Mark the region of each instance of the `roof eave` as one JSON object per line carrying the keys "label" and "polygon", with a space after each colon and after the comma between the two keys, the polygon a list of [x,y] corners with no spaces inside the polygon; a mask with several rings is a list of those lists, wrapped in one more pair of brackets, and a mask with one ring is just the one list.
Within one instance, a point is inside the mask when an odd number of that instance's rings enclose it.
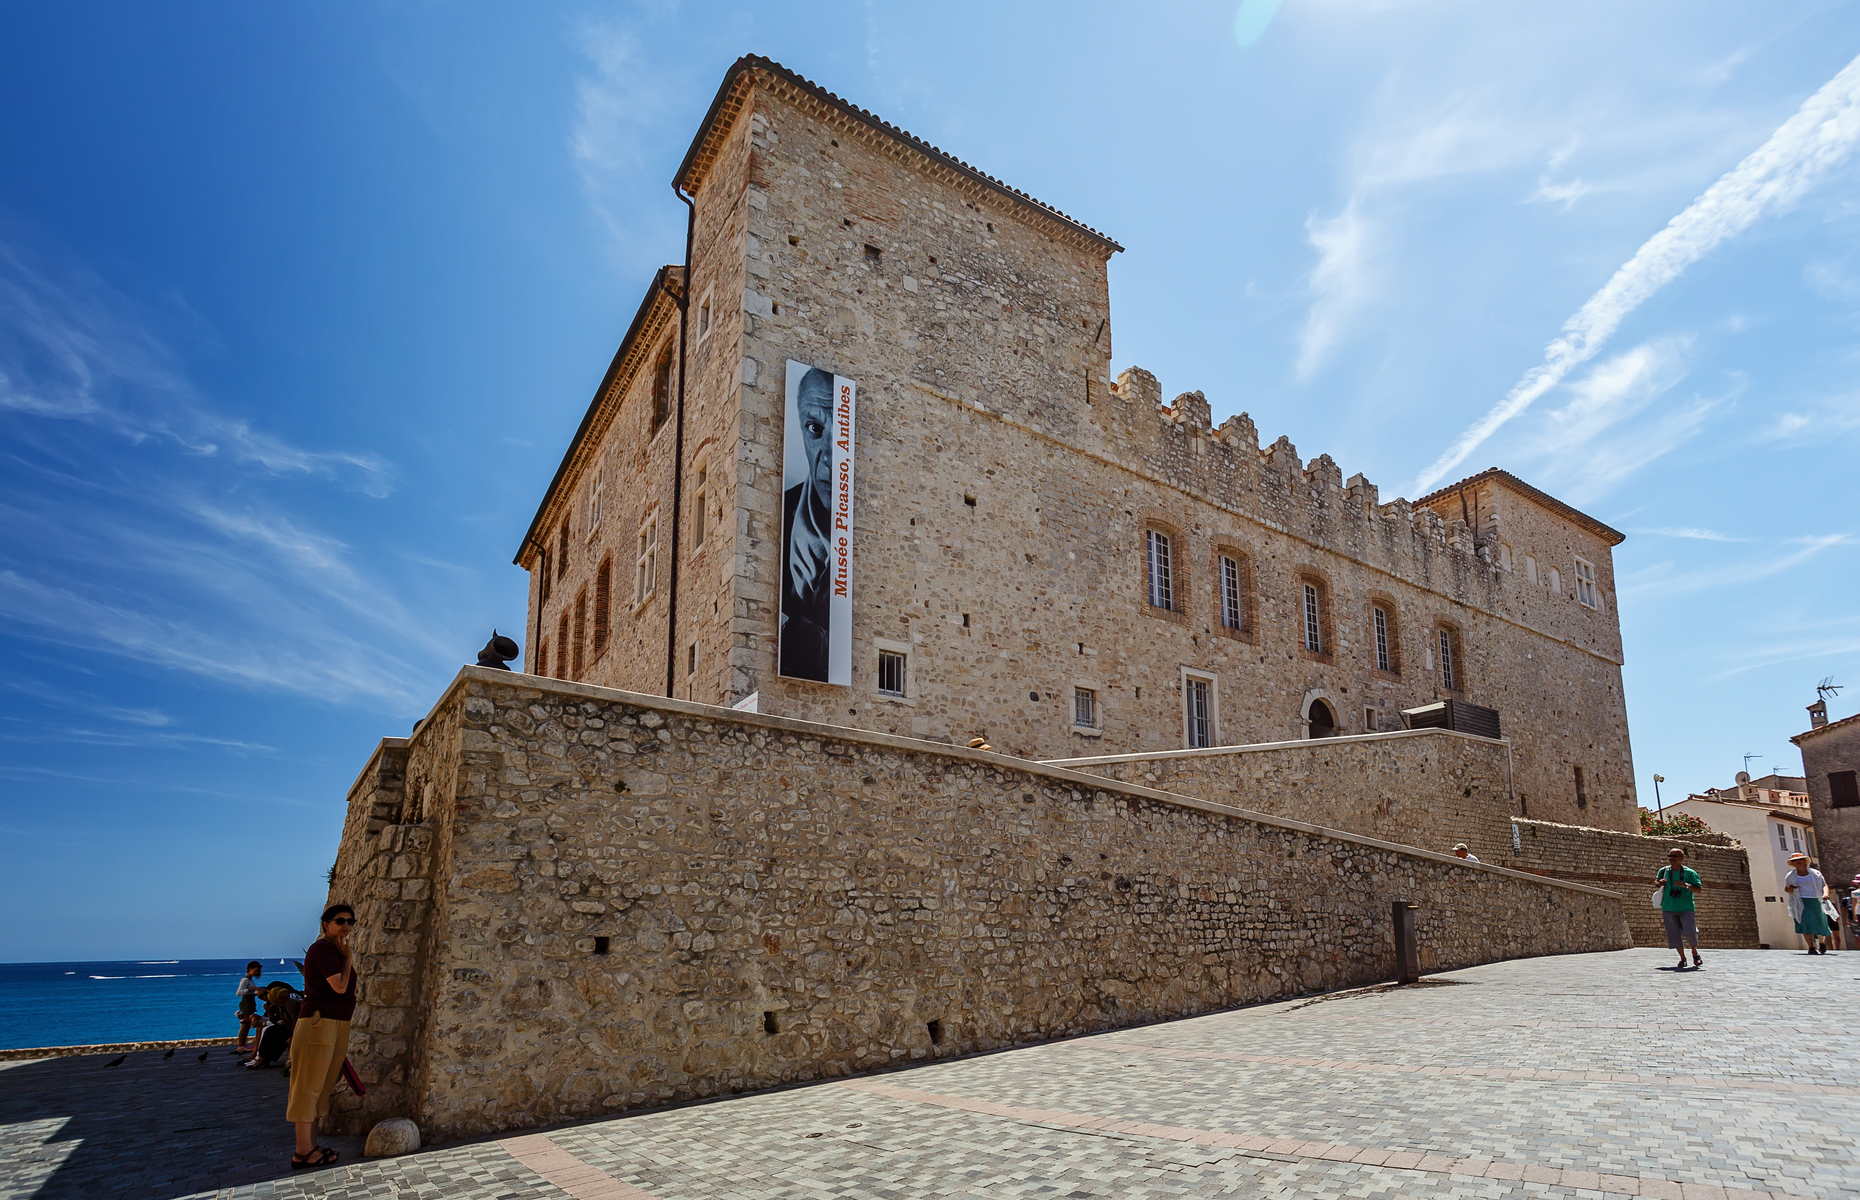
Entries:
{"label": "roof eave", "polygon": [[655,304],[662,293],[669,295],[668,278],[678,267],[667,265],[656,272],[565,453],[513,558],[513,564],[525,569],[524,559],[527,548],[547,549],[539,537],[558,491],[568,477],[579,450],[595,423],[606,397],[649,319]]}
{"label": "roof eave", "polygon": [[673,179],[674,188],[689,193],[700,180],[693,177],[711,137],[721,135],[734,120],[719,127],[719,118],[732,110],[732,101],[745,76],[757,71],[766,72],[833,109],[854,122],[917,153],[1008,202],[1010,207],[1058,224],[1074,235],[1105,249],[1105,257],[1125,249],[1114,240],[1041,201],[1006,184],[842,98],[772,60],[759,55],[743,55],[730,66]]}

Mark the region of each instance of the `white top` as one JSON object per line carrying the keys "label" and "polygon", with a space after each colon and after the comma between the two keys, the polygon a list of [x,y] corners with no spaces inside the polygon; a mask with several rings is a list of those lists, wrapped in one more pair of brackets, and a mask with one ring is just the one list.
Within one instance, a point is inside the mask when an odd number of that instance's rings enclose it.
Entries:
{"label": "white top", "polygon": [[1826,893],[1825,879],[1820,871],[1811,867],[1805,875],[1792,870],[1782,881],[1785,889],[1792,884],[1798,889],[1794,892],[1785,892],[1793,919],[1799,919],[1803,902],[1819,903],[1820,897]]}
{"label": "white top", "polygon": [[243,997],[250,995],[256,996],[259,990],[256,981],[250,976],[242,976],[236,988],[236,996]]}

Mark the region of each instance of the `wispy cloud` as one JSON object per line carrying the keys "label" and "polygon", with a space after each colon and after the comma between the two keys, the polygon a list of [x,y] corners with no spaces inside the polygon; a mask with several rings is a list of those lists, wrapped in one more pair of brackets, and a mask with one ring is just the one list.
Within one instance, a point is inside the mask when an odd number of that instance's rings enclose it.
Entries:
{"label": "wispy cloud", "polygon": [[1667,599],[1720,587],[1748,585],[1794,569],[1831,548],[1860,545],[1860,538],[1842,533],[1788,539],[1783,545],[1796,547],[1792,552],[1761,560],[1747,560],[1676,573],[1671,562],[1654,564],[1621,578],[1617,587],[1621,598],[1650,598]]}
{"label": "wispy cloud", "polygon": [[17,246],[0,241],[0,410],[41,418],[81,422],[107,430],[131,442],[161,441],[191,456],[223,458],[274,475],[306,475],[330,478],[367,495],[385,496],[394,482],[391,470],[379,457],[363,452],[306,449],[215,410],[199,396],[172,351],[135,318],[135,305],[93,277],[80,274],[61,281],[27,261]]}
{"label": "wispy cloud", "polygon": [[[129,659],[246,688],[294,692],[327,701],[366,698],[399,712],[419,709],[434,674],[462,658],[441,621],[414,614],[403,597],[417,577],[404,570],[390,583],[360,566],[353,548],[272,499],[273,485],[308,480],[358,494],[385,495],[392,475],[374,455],[304,449],[221,413],[196,390],[181,359],[157,333],[150,313],[92,276],[40,270],[13,246],[0,243],[0,505],[0,619],[25,638]],[[155,709],[93,705],[91,717],[132,727],[90,729],[93,743],[216,745],[249,752],[264,748],[186,733]]]}
{"label": "wispy cloud", "polygon": [[1729,543],[1754,543],[1760,540],[1754,537],[1737,535],[1702,528],[1645,527],[1628,530],[1636,535],[1656,536]]}
{"label": "wispy cloud", "polygon": [[[687,115],[673,110],[667,97],[703,94],[684,57],[674,59],[649,51],[637,32],[615,24],[589,21],[578,29],[574,41],[592,69],[576,85],[577,120],[568,143],[589,207],[609,235],[610,250],[627,270],[644,271],[669,260],[665,256],[681,249],[682,210],[667,190],[678,159],[667,156],[666,147],[683,144],[673,129]],[[661,195],[663,202],[649,202],[647,197]]]}
{"label": "wispy cloud", "polygon": [[1759,148],[1721,178],[1650,240],[1564,325],[1561,335],[1546,348],[1545,362],[1525,374],[1504,399],[1472,426],[1418,477],[1414,487],[1424,492],[1467,458],[1479,446],[1600,350],[1630,312],[1716,247],[1763,217],[1791,205],[1860,141],[1860,58],[1855,59],[1815,94]]}
{"label": "wispy cloud", "polygon": [[1307,222],[1307,238],[1318,253],[1318,262],[1309,280],[1314,299],[1300,339],[1297,373],[1302,380],[1314,374],[1341,337],[1346,323],[1363,302],[1367,290],[1364,262],[1365,224],[1354,201],[1333,218],[1311,217]]}

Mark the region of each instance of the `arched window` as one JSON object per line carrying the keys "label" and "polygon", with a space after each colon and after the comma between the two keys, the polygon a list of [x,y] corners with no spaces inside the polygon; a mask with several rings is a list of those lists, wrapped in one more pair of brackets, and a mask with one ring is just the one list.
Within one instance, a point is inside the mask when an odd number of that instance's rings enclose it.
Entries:
{"label": "arched window", "polygon": [[585,657],[588,598],[585,588],[576,595],[573,609],[574,615],[572,650],[572,661],[570,678],[576,681],[581,679],[586,663]]}
{"label": "arched window", "polygon": [[672,358],[670,342],[661,351],[653,370],[651,398],[651,432],[656,433],[670,415],[672,398],[671,390]]}
{"label": "arched window", "polygon": [[554,664],[554,677],[564,679],[569,678],[570,613],[566,605],[559,617],[558,623]]}
{"label": "arched window", "polygon": [[606,650],[610,631],[610,601],[613,563],[611,553],[601,560],[596,576],[594,600],[593,655],[597,658]]}

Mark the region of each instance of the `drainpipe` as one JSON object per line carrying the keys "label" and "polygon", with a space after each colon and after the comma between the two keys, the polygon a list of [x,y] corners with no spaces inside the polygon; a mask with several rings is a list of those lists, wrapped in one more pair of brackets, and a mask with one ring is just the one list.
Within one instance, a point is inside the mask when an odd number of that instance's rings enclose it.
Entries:
{"label": "drainpipe", "polygon": [[679,568],[682,555],[681,531],[683,455],[688,344],[688,313],[692,279],[692,263],[695,228],[695,200],[674,182],[674,193],[688,208],[687,231],[683,278],[677,299],[679,310],[679,372],[676,404],[670,562],[668,581],[666,695],[674,699],[677,658],[677,623]]}

